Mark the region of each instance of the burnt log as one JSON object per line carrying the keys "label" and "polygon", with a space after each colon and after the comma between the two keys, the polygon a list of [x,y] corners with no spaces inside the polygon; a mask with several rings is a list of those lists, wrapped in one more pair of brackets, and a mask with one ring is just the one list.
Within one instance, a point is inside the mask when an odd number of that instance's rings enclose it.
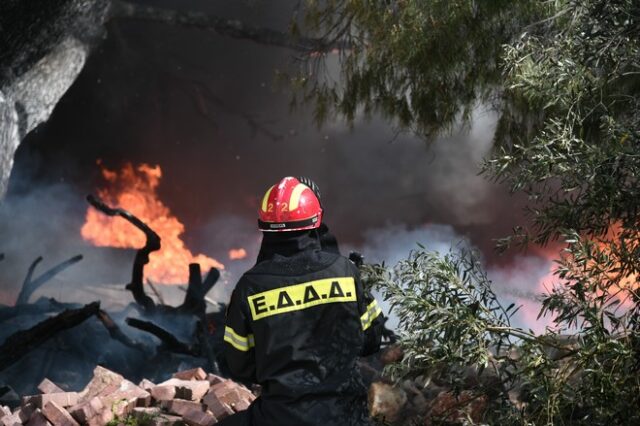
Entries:
{"label": "burnt log", "polygon": [[82,305],[75,303],[63,303],[51,298],[50,299],[40,298],[36,303],[0,308],[0,322],[6,321],[18,316],[27,315],[38,315],[61,311],[65,309],[77,309]]}
{"label": "burnt log", "polygon": [[126,323],[130,326],[151,334],[158,338],[163,344],[164,348],[171,352],[198,357],[200,354],[197,349],[181,341],[168,331],[151,322],[129,317],[126,319]]}
{"label": "burnt log", "polygon": [[130,348],[143,352],[146,352],[146,347],[142,344],[133,340],[127,336],[113,320],[107,312],[103,310],[99,310],[96,315],[97,317],[105,327],[109,333],[110,336],[115,340]]}
{"label": "burnt log", "polygon": [[181,306],[177,308],[179,312],[193,314],[200,317],[206,310],[206,295],[212,288],[220,277],[220,272],[215,268],[211,268],[207,276],[203,282],[202,278],[200,265],[196,263],[189,264],[189,281],[184,300]]}
{"label": "burnt log", "polygon": [[111,208],[90,194],[86,199],[93,207],[109,216],[120,216],[142,231],[145,235],[146,239],[145,245],[137,251],[133,266],[131,282],[124,287],[132,293],[134,300],[147,312],[152,314],[155,310],[156,306],[152,298],[145,294],[143,283],[144,266],[149,262],[149,254],[161,248],[161,240],[157,233],[153,230],[141,220],[126,210],[119,208]]}
{"label": "burnt log", "polygon": [[146,280],[149,287],[155,295],[160,303],[165,306],[165,303],[164,298],[162,294],[156,287],[151,280],[147,278]]}
{"label": "burnt log", "polygon": [[36,267],[43,259],[42,257],[38,257],[31,265],[26,276],[16,302],[16,305],[22,305],[27,304],[31,295],[43,285],[58,274],[74,264],[79,262],[83,259],[83,255],[77,255],[59,264],[45,272],[36,279],[32,281],[32,277]]}
{"label": "burnt log", "polygon": [[51,318],[46,319],[29,329],[16,332],[7,338],[4,343],[0,346],[0,372],[19,360],[24,356],[41,345],[59,332],[75,327],[98,313],[100,306],[100,302],[94,302],[79,309],[69,309]]}

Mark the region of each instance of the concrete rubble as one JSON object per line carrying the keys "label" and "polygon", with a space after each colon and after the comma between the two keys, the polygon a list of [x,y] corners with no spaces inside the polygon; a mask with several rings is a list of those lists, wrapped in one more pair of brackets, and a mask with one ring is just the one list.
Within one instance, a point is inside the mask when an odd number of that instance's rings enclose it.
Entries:
{"label": "concrete rubble", "polygon": [[212,374],[208,374],[200,368],[178,372],[170,379],[158,384],[153,383],[145,379],[137,385],[127,380],[122,376],[98,365],[94,371],[93,377],[81,392],[69,392],[65,391],[46,378],[38,387],[40,394],[22,397],[20,405],[12,410],[0,404],[0,426],[16,426],[20,425],[39,426],[96,426],[128,424],[127,419],[135,418],[138,425],[159,426],[211,426],[233,413],[247,409],[256,396],[247,388],[230,380]]}

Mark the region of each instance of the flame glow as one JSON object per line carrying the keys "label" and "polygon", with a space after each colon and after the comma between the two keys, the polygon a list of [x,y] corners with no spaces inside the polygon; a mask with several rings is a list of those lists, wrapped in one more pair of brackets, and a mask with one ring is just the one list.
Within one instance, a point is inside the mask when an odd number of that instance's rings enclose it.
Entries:
{"label": "flame glow", "polygon": [[246,258],[247,254],[246,250],[244,248],[240,248],[238,249],[230,249],[228,255],[230,260],[240,260]]}
{"label": "flame glow", "polygon": [[[145,268],[145,276],[155,282],[168,284],[173,283],[186,283],[188,279],[188,263],[199,263],[205,272],[212,267],[224,270],[224,265],[217,261],[202,254],[194,255],[185,245],[182,238],[185,228],[178,218],[172,215],[171,211],[158,197],[157,190],[162,174],[161,167],[142,164],[136,167],[128,163],[119,172],[102,168],[102,175],[107,183],[106,187],[98,190],[98,197],[110,206],[126,209],[145,223],[161,237],[162,250],[151,253],[149,263]],[[89,206],[86,215],[86,220],[81,230],[81,237],[97,246],[123,248],[138,248],[145,245],[145,235],[124,219],[109,217]]]}

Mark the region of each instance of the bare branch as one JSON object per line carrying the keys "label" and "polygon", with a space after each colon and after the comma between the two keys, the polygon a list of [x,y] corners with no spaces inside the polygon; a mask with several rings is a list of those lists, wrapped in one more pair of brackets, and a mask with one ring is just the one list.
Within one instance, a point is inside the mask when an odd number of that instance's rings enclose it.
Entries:
{"label": "bare branch", "polygon": [[32,281],[32,277],[36,267],[42,261],[43,257],[38,257],[31,265],[26,276],[21,290],[16,301],[16,305],[22,305],[26,304],[33,293],[39,288],[58,274],[69,267],[83,259],[83,255],[77,255],[69,259],[48,270],[36,279]]}
{"label": "bare branch", "polygon": [[143,273],[144,267],[149,261],[149,253],[161,249],[161,239],[151,228],[138,218],[127,211],[123,209],[110,207],[93,196],[89,195],[86,200],[95,208],[109,216],[119,216],[124,218],[143,232],[146,237],[146,245],[137,251],[134,263],[131,282],[125,288],[131,291],[134,297],[134,300],[148,312],[155,310],[155,304],[152,298],[146,295],[143,286]]}
{"label": "bare branch", "polygon": [[162,294],[153,283],[150,279],[146,279],[147,284],[155,295],[160,303],[160,304],[165,305],[165,303],[164,298]]}

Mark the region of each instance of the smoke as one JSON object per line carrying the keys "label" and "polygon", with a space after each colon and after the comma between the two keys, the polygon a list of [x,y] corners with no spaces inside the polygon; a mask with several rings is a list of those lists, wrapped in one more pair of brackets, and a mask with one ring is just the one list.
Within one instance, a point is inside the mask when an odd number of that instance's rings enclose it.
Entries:
{"label": "smoke", "polygon": [[[521,255],[515,257],[512,263],[505,265],[492,265],[487,263],[486,259],[482,262],[491,283],[491,287],[498,297],[499,302],[505,307],[512,303],[521,308],[512,318],[512,325],[542,332],[546,326],[551,326],[551,318],[537,318],[541,307],[540,300],[541,294],[547,291],[553,280],[552,272],[553,264],[552,260],[535,254],[525,256]],[[436,252],[441,255],[458,250],[459,246],[469,247],[470,243],[450,225],[440,224],[428,224],[413,229],[405,225],[394,224],[380,229],[366,230],[363,244],[359,246],[345,246],[346,250],[356,250],[365,255],[365,260],[369,263],[383,263],[391,268],[400,261],[407,259],[412,251],[421,250]],[[388,324],[393,329],[398,328],[398,319],[387,303],[381,300],[381,294],[375,294],[385,314],[390,317]]]}
{"label": "smoke", "polygon": [[[40,296],[53,297],[64,302],[78,302],[83,303],[105,297],[105,293],[95,294],[97,285],[108,289],[113,288],[116,283],[128,283],[134,252],[130,250],[102,250],[92,247],[81,239],[79,231],[84,215],[86,203],[77,188],[64,184],[37,186],[27,193],[8,197],[0,207],[0,252],[5,253],[5,260],[0,263],[0,281],[4,304],[13,304],[18,293],[30,264],[39,256],[44,257],[34,273],[34,278],[59,263],[80,253],[85,257],[81,262],[70,267],[58,275],[33,295],[32,302]],[[121,301],[125,299],[125,292],[114,291],[112,296]]]}

